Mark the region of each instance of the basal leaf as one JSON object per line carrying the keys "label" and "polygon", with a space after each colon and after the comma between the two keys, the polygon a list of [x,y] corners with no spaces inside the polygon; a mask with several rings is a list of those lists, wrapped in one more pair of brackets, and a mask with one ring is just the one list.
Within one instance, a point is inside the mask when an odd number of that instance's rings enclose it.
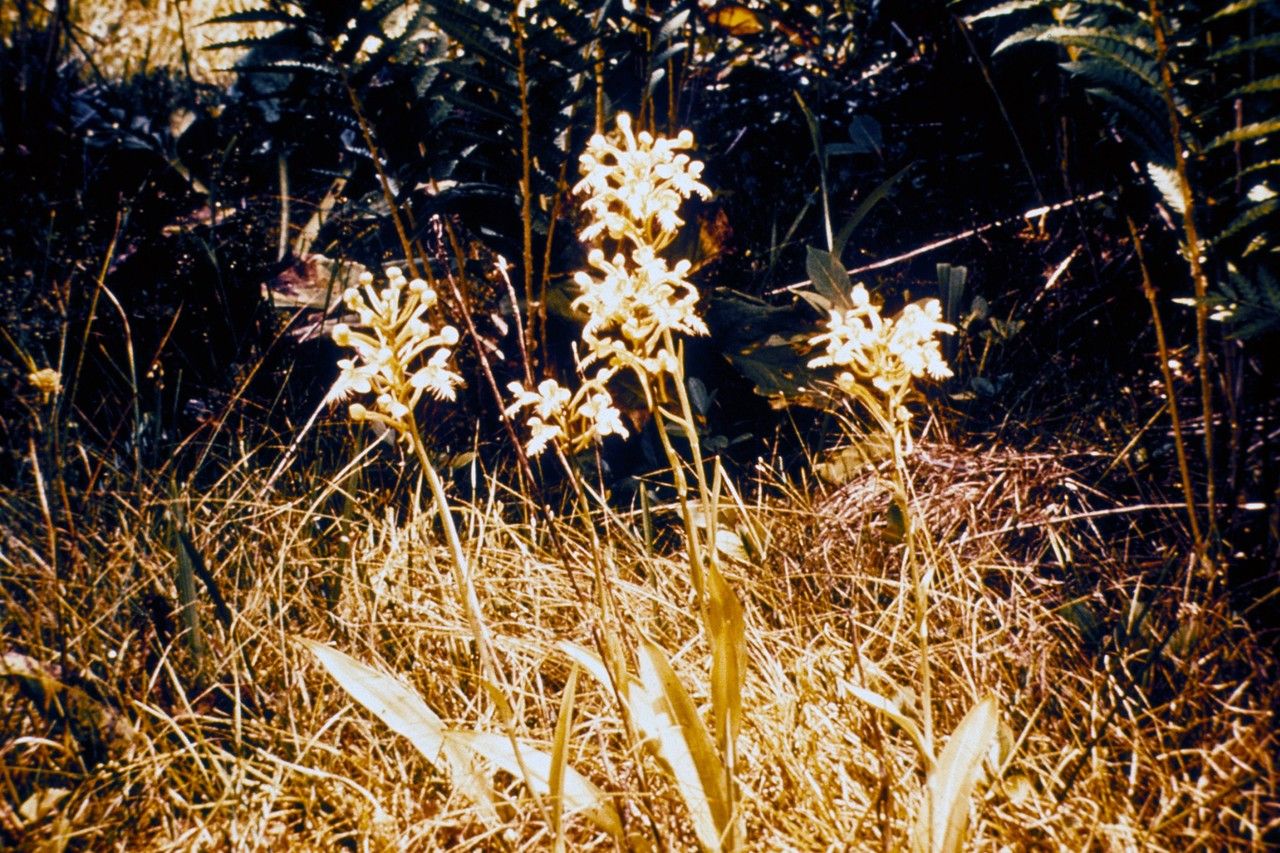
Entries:
{"label": "basal leaf", "polygon": [[852,289],[852,283],[846,270],[838,258],[830,252],[810,246],[807,253],[806,269],[814,289],[821,295],[826,298],[839,310],[847,310],[853,307],[849,295]]}
{"label": "basal leaf", "polygon": [[409,740],[428,761],[439,768],[442,755],[451,771],[454,784],[476,804],[482,816],[489,825],[497,825],[499,821],[488,783],[479,775],[456,743],[447,740],[443,722],[416,692],[397,678],[379,671],[325,644],[300,638],[300,643],[308,649],[349,695],[394,731]]}
{"label": "basal leaf", "polygon": [[971,794],[981,775],[983,762],[997,733],[998,711],[994,697],[987,696],[969,711],[953,733],[927,781],[927,808],[920,814],[913,839],[913,847],[933,853],[951,853],[962,849],[966,835]]}
{"label": "basal leaf", "polygon": [[[519,751],[517,755],[511,739],[504,734],[468,731],[445,732],[445,739],[467,748],[518,779],[526,779],[536,788],[539,795],[546,796],[552,794],[551,779],[553,763],[552,755],[523,740],[516,741]],[[563,805],[571,812],[582,812],[598,826],[615,837],[621,836],[621,823],[618,813],[601,789],[574,769],[562,764]]]}

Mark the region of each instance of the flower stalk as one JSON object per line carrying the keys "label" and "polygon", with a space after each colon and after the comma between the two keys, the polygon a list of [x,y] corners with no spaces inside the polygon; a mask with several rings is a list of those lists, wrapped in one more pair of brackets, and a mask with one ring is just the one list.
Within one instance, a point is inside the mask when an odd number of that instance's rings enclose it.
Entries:
{"label": "flower stalk", "polygon": [[928,625],[929,585],[933,573],[925,571],[921,551],[931,551],[927,527],[916,524],[907,459],[912,450],[911,412],[906,405],[916,379],[942,380],[953,375],[942,354],[938,335],[955,333],[956,327],[943,321],[941,305],[936,298],[909,304],[895,317],[884,317],[863,284],[855,284],[848,295],[848,307],[831,309],[823,332],[809,339],[810,344],[824,346],[824,352],[808,362],[811,368],[835,368],[835,387],[858,403],[871,420],[891,439],[892,471],[889,487],[892,504],[901,515],[904,571],[910,586],[914,620],[913,631],[917,645],[923,740],[928,758],[936,753],[933,734],[932,691]]}
{"label": "flower stalk", "polygon": [[459,332],[448,324],[435,329],[427,314],[437,301],[435,291],[422,279],[407,281],[399,267],[387,268],[387,286],[376,290],[371,273],[361,275],[360,286],[344,292],[344,303],[358,320],[355,326],[340,322],[331,333],[336,343],[353,351],[353,357],[339,359],[340,375],[326,398],[334,403],[356,396],[374,399],[371,408],[358,400],[349,403],[349,415],[354,422],[372,422],[389,430],[413,453],[427,482],[445,536],[453,585],[469,625],[484,678],[489,684],[528,790],[538,791],[521,757],[513,713],[505,697],[512,693],[505,683],[490,632],[485,624],[468,559],[455,522],[443,480],[431,461],[414,410],[425,394],[440,400],[453,400],[464,379],[450,367],[453,346],[459,341]]}

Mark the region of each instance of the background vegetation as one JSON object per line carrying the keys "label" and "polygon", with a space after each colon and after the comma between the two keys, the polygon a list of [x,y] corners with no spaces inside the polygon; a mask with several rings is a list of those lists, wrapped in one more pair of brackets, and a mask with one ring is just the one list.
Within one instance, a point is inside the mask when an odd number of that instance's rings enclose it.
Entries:
{"label": "background vegetation", "polygon": [[[240,0],[18,0],[0,11],[0,434],[0,841],[26,849],[306,848],[871,848],[1262,849],[1280,841],[1274,724],[1280,496],[1277,330],[1278,3],[1270,2],[852,2]],[[712,198],[689,200],[668,257],[688,260],[709,335],[689,337],[665,415],[634,381],[610,386],[629,432],[561,458],[525,459],[523,426],[506,418],[508,383],[576,382],[577,271],[589,268],[577,157],[622,111],[661,137],[691,129]],[[351,421],[332,401],[345,288],[393,264],[433,283],[432,322],[461,330],[453,364],[467,382],[452,405],[427,399],[415,410],[417,444]],[[942,344],[955,376],[911,394],[915,449],[901,459],[866,410],[832,397],[811,339],[855,281],[886,311],[931,296],[958,330]]]}

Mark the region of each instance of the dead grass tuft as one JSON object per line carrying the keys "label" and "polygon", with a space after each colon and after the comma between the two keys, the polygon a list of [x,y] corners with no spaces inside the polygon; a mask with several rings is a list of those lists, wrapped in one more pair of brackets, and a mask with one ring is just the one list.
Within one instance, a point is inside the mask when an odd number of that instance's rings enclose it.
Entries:
{"label": "dead grass tuft", "polygon": [[[375,507],[354,474],[329,486],[330,500],[260,493],[266,474],[249,464],[211,490],[119,503],[113,517],[83,519],[78,549],[63,547],[52,566],[36,505],[11,492],[3,500],[4,750],[0,826],[6,844],[73,843],[104,849],[330,849],[545,848],[551,832],[519,783],[495,776],[507,799],[501,827],[484,826],[468,803],[407,744],[351,701],[290,638],[317,638],[407,680],[450,725],[501,731],[446,565],[447,554],[430,511]],[[975,809],[977,848],[1140,849],[1261,847],[1275,838],[1277,819],[1274,658],[1218,593],[1184,596],[1179,555],[1150,552],[1166,523],[1158,511],[1110,505],[1061,454],[966,450],[925,443],[914,457],[919,508],[934,541],[932,612],[935,711],[944,737],[981,695],[998,699],[1002,728]],[[749,662],[739,760],[748,846],[758,850],[900,847],[919,804],[921,780],[913,745],[894,724],[856,699],[850,689],[866,686],[916,715],[914,651],[899,548],[887,534],[874,472],[829,492],[772,481],[748,509],[771,543],[762,559],[729,559],[726,572],[746,607]],[[639,515],[600,516],[611,622],[573,590],[591,589],[592,539],[565,524],[567,567],[526,504],[497,477],[475,470],[478,496],[458,517],[521,734],[549,749],[570,662],[554,646],[566,639],[590,648],[599,631],[655,640],[699,703],[708,703],[708,657],[682,555],[649,552]],[[681,799],[629,737],[611,694],[586,678],[580,680],[568,761],[615,797],[631,834],[680,850],[695,845]],[[173,525],[187,517],[188,532],[232,618],[220,621],[208,582],[196,579],[204,653],[193,651],[180,609]],[[575,818],[569,828],[573,849],[609,849],[609,839]]]}

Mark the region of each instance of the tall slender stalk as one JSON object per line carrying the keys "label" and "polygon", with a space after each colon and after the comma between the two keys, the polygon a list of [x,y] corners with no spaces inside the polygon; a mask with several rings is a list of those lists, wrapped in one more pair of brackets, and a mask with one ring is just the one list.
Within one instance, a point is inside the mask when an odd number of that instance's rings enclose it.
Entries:
{"label": "tall slender stalk", "polygon": [[1158,304],[1158,294],[1150,275],[1141,239],[1131,218],[1125,217],[1135,250],[1142,278],[1142,289],[1152,314],[1161,373],[1164,381],[1182,487],[1191,531],[1196,552],[1203,553],[1205,545],[1195,506],[1194,492],[1184,438],[1176,391],[1169,362],[1170,356]]}
{"label": "tall slender stalk", "polygon": [[545,353],[538,353],[537,346],[541,338],[537,330],[545,323],[545,308],[535,292],[534,281],[534,255],[532,230],[533,226],[531,169],[530,124],[527,65],[523,22],[519,13],[519,3],[511,11],[511,24],[515,40],[517,59],[517,78],[520,104],[521,190],[522,262],[527,321],[525,331],[526,352],[531,353],[536,361],[540,356],[545,359]]}
{"label": "tall slender stalk", "polygon": [[1208,550],[1217,536],[1216,503],[1216,479],[1214,450],[1213,395],[1209,369],[1208,328],[1208,279],[1201,260],[1201,244],[1196,223],[1196,203],[1189,177],[1180,119],[1174,96],[1174,83],[1168,57],[1168,49],[1163,17],[1158,0],[1149,0],[1149,9],[1156,48],[1156,55],[1161,77],[1161,92],[1165,104],[1172,145],[1177,185],[1183,206],[1182,220],[1186,244],[1185,255],[1192,275],[1196,304],[1197,367],[1199,376],[1204,435],[1207,517],[1205,537],[1199,541],[1201,558],[1209,558]]}

